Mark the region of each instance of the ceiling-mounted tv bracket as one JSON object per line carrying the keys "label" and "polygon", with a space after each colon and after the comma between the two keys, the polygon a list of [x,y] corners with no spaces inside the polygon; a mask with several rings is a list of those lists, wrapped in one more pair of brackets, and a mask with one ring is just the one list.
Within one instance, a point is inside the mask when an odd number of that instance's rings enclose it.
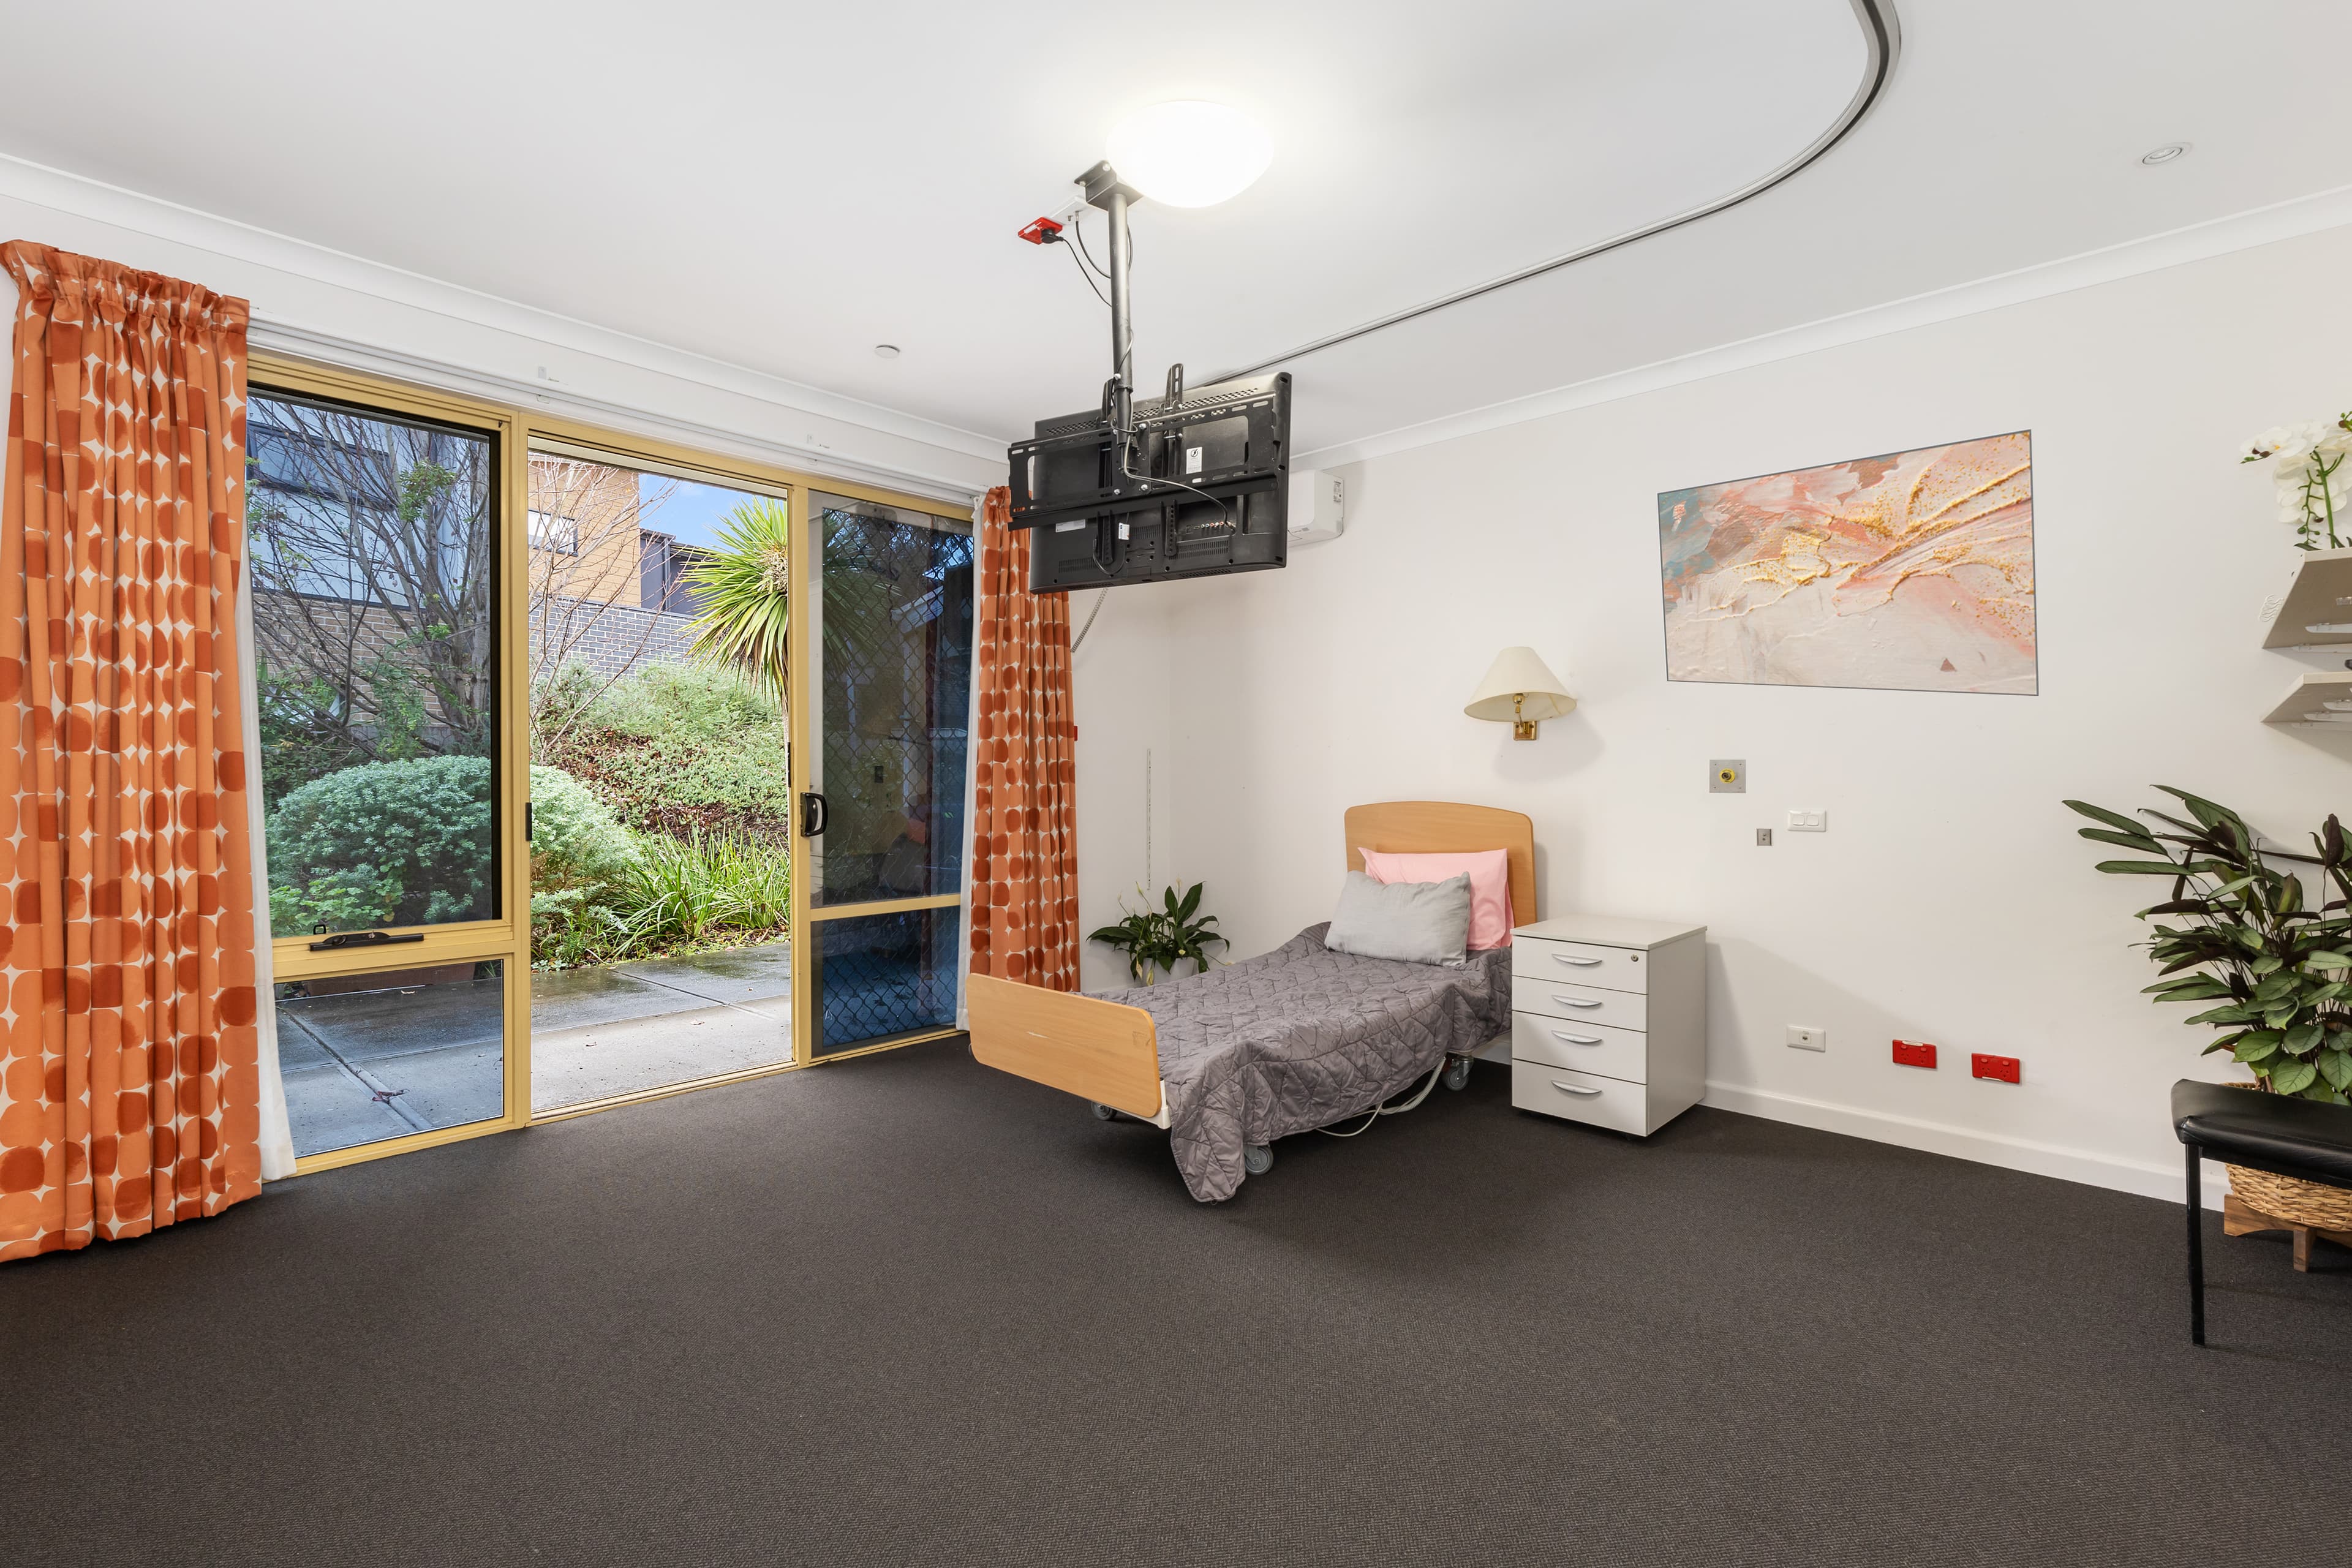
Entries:
{"label": "ceiling-mounted tv bracket", "polygon": [[1108,162],[1102,160],[1076,178],[1087,203],[1105,212],[1108,221],[1108,265],[1112,338],[1113,375],[1105,386],[1105,415],[1114,432],[1123,439],[1132,435],[1133,426],[1132,331],[1130,308],[1131,249],[1128,214],[1131,205],[1142,200],[1140,194],[1123,183]]}

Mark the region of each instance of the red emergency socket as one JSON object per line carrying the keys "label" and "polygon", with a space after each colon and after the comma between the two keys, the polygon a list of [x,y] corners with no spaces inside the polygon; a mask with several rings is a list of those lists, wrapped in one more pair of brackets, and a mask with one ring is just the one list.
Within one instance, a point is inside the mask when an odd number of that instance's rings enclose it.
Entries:
{"label": "red emergency socket", "polygon": [[1893,1043],[1892,1056],[1895,1063],[1934,1070],[1937,1066],[1937,1047],[1933,1043],[1913,1042],[1896,1039]]}
{"label": "red emergency socket", "polygon": [[2019,1058],[1978,1053],[1972,1056],[1972,1074],[1976,1078],[2017,1084],[2021,1081],[2021,1066]]}

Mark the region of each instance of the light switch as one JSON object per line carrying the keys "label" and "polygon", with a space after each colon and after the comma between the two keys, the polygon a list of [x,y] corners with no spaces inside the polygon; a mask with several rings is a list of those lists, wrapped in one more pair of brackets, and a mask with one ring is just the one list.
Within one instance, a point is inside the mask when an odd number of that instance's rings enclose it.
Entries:
{"label": "light switch", "polygon": [[1790,809],[1787,815],[1787,828],[1794,832],[1825,832],[1827,827],[1827,816],[1825,808],[1814,809]]}

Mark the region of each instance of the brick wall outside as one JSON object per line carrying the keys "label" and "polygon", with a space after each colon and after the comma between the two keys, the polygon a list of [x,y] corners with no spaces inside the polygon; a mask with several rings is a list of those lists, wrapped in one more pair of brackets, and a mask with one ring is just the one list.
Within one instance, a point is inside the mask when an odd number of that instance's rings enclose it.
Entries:
{"label": "brick wall outside", "polygon": [[658,663],[687,663],[692,638],[693,617],[687,615],[646,610],[619,604],[599,607],[589,602],[557,600],[534,612],[531,642],[535,655],[551,651],[546,621],[553,618],[556,641],[563,641],[567,616],[572,634],[566,658],[604,678],[614,678]]}

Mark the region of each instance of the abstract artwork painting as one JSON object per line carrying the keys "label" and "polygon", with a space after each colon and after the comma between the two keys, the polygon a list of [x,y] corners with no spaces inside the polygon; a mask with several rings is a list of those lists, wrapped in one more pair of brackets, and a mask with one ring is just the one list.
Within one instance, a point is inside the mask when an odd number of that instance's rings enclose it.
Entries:
{"label": "abstract artwork painting", "polygon": [[2035,694],[2037,676],[2030,432],[2019,432],[1660,494],[1658,503],[1667,669],[1671,680]]}

